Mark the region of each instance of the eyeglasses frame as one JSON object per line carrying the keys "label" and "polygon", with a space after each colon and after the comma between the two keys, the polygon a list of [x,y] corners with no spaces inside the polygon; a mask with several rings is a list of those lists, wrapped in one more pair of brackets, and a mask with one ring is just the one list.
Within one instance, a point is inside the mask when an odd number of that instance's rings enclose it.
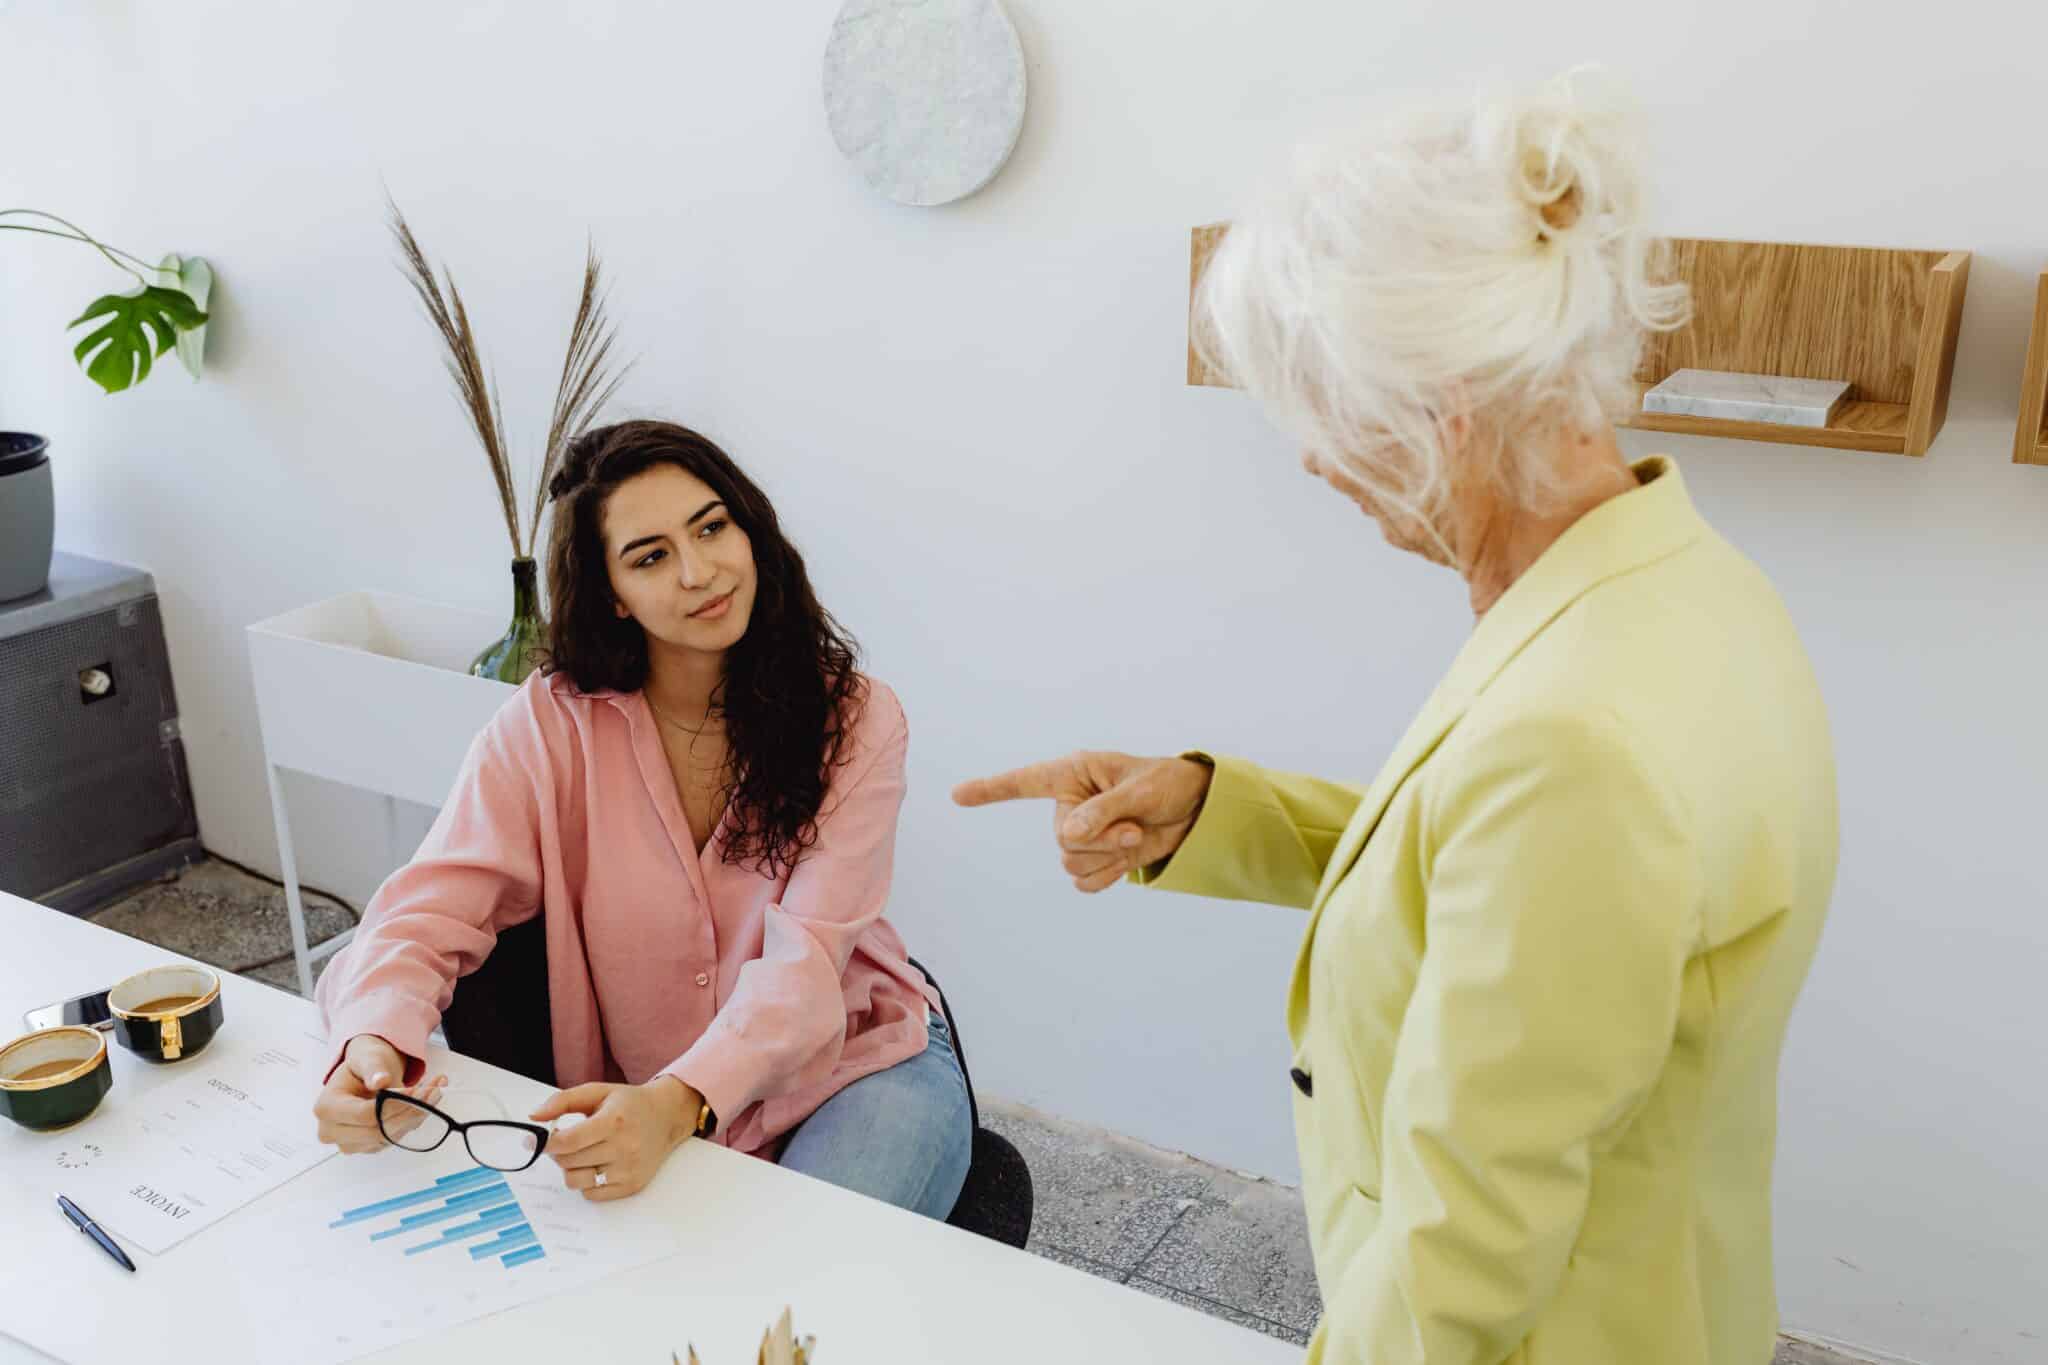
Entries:
{"label": "eyeglasses frame", "polygon": [[[544,1152],[550,1131],[541,1125],[506,1119],[459,1121],[424,1101],[395,1089],[385,1088],[375,1092],[375,1114],[380,1134],[386,1142],[403,1150],[422,1153],[436,1151],[452,1135],[463,1134],[463,1145],[471,1160],[481,1167],[513,1174],[530,1168]],[[492,1166],[478,1159],[467,1138],[467,1130],[478,1127],[509,1127],[531,1134],[536,1138],[533,1154],[519,1167]],[[406,1146],[390,1137],[384,1128],[386,1102],[395,1099],[406,1107],[425,1111],[445,1124],[446,1130],[433,1146],[423,1149]]]}

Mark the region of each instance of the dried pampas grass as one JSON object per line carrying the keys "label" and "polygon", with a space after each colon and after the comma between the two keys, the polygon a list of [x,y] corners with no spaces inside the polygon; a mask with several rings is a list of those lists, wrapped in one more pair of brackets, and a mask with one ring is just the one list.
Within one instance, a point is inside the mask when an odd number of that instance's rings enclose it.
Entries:
{"label": "dried pampas grass", "polygon": [[401,266],[446,347],[445,364],[487,460],[515,557],[532,558],[548,485],[568,445],[589,428],[615,392],[630,364],[613,372],[609,367],[615,336],[601,286],[601,266],[593,248],[587,248],[582,290],[564,361],[538,473],[534,481],[531,520],[522,525],[497,386],[486,371],[473,327],[451,272],[443,268],[440,279],[395,203],[388,200],[391,231],[399,246]]}
{"label": "dried pampas grass", "polygon": [[[757,1365],[813,1365],[815,1358],[815,1338],[806,1337],[799,1340],[794,1336],[790,1309],[785,1308],[777,1322],[765,1333],[757,1355]],[[702,1365],[693,1346],[689,1350],[688,1365]],[[672,1365],[684,1365],[679,1361],[672,1352]]]}

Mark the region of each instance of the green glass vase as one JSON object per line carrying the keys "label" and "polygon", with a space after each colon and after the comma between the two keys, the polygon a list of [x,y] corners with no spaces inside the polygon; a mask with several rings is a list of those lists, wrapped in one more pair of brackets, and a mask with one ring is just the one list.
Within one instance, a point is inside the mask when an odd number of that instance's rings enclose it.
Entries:
{"label": "green glass vase", "polygon": [[545,645],[546,625],[538,607],[537,564],[533,558],[521,556],[512,560],[513,594],[513,618],[506,632],[478,655],[469,667],[471,676],[490,678],[516,686],[524,682],[539,664],[539,652]]}

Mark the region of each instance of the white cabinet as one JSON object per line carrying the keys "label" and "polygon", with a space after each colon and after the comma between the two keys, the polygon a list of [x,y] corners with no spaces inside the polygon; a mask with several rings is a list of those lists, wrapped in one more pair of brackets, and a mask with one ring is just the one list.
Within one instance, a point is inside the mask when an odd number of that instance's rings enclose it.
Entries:
{"label": "white cabinet", "polygon": [[289,820],[277,775],[282,768],[300,771],[417,804],[437,806],[445,801],[472,739],[515,690],[511,685],[467,675],[469,660],[504,632],[508,618],[384,593],[354,592],[309,605],[247,627],[251,665],[300,987],[310,996],[313,961],[343,945],[345,933],[309,952]]}

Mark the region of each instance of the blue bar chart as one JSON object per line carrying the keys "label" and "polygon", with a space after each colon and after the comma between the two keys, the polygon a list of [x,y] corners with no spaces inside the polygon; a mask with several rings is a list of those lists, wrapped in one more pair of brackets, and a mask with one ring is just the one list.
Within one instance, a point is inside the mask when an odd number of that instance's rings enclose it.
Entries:
{"label": "blue bar chart", "polygon": [[371,1243],[390,1243],[406,1257],[436,1254],[452,1256],[459,1247],[471,1262],[482,1264],[495,1260],[501,1269],[512,1269],[544,1259],[547,1254],[518,1199],[502,1173],[482,1166],[438,1178],[430,1185],[346,1211],[327,1225],[333,1231],[368,1229]]}
{"label": "blue bar chart", "polygon": [[[304,1365],[340,1365],[492,1314],[579,1290],[676,1253],[677,1231],[663,1211],[622,1201],[591,1202],[552,1167],[509,1173],[476,1166],[459,1150],[430,1155],[389,1148],[379,1153],[325,1163],[307,1175],[248,1234],[260,1272],[240,1295],[240,1327],[250,1340],[266,1343],[261,1359]],[[340,1314],[307,1312],[307,1306],[345,1284],[368,1311]]]}

